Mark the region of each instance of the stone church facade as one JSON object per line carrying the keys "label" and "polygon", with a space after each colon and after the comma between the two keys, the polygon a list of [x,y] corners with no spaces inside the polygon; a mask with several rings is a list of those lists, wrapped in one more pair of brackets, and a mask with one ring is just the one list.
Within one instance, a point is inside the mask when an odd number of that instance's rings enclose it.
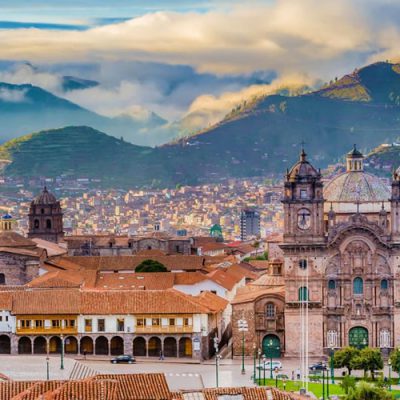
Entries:
{"label": "stone church facade", "polygon": [[[308,349],[311,356],[319,356],[332,350],[351,345],[361,348],[367,345],[381,349],[383,354],[400,345],[400,286],[398,282],[400,271],[400,174],[394,173],[391,190],[378,178],[364,171],[362,154],[355,148],[347,155],[346,172],[324,183],[320,172],[308,160],[303,149],[298,162],[286,174],[284,188],[284,233],[281,245],[283,266],[282,281],[274,285],[269,281],[250,302],[256,321],[259,310],[258,304],[266,303],[263,313],[265,318],[273,313],[269,304],[276,301],[276,294],[280,289],[284,294],[283,316],[285,329],[264,329],[249,333],[247,354],[252,354],[252,348],[262,348],[264,354],[278,348],[281,356],[299,356],[301,347],[300,327],[302,314],[308,306]],[[245,301],[246,293],[240,293],[234,305],[234,318],[240,316],[249,303]],[[234,341],[235,355],[240,351],[239,341],[240,334],[234,329]],[[246,289],[248,297],[258,291],[251,287]],[[279,316],[279,307],[276,303],[275,316]]]}

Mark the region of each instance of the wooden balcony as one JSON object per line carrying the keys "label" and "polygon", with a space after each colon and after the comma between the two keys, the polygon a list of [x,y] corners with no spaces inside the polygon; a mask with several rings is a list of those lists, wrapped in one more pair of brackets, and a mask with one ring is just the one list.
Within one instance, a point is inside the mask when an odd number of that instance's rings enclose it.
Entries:
{"label": "wooden balcony", "polygon": [[72,327],[65,328],[57,327],[53,328],[53,327],[48,328],[42,327],[30,327],[28,328],[17,328],[16,330],[16,334],[21,335],[65,335],[74,335],[78,333],[78,331],[76,327]]}
{"label": "wooden balcony", "polygon": [[175,333],[192,333],[193,331],[193,326],[137,326],[135,327],[134,328],[134,333],[138,333],[149,334],[153,333],[157,334],[168,333],[172,334]]}

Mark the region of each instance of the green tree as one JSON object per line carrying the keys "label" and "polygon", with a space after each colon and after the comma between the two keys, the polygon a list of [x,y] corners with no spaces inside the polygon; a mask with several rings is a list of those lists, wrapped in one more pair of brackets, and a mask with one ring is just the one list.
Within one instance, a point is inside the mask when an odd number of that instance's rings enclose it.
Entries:
{"label": "green tree", "polygon": [[358,356],[360,351],[358,349],[348,346],[350,347],[345,347],[335,352],[334,357],[334,364],[336,368],[347,368],[348,370],[348,374],[351,375],[352,368],[351,363],[354,358]]}
{"label": "green tree", "polygon": [[346,394],[349,394],[350,390],[355,388],[356,386],[356,378],[352,376],[348,375],[347,375],[345,376],[344,376],[340,384]]}
{"label": "green tree", "polygon": [[167,268],[161,263],[155,260],[149,259],[147,259],[143,261],[135,268],[135,272],[167,272]]}
{"label": "green tree", "polygon": [[379,349],[374,349],[367,347],[360,351],[359,355],[353,358],[351,362],[351,367],[354,369],[360,369],[364,370],[364,375],[366,375],[367,371],[370,371],[372,379],[375,379],[374,375],[374,371],[383,368],[383,360]]}
{"label": "green tree", "polygon": [[390,359],[392,366],[393,370],[398,372],[400,375],[400,348],[395,348],[390,355]]}
{"label": "green tree", "polygon": [[350,389],[349,394],[344,398],[347,400],[388,400],[392,399],[392,395],[383,389],[378,387],[373,384],[364,381],[360,381],[354,389]]}

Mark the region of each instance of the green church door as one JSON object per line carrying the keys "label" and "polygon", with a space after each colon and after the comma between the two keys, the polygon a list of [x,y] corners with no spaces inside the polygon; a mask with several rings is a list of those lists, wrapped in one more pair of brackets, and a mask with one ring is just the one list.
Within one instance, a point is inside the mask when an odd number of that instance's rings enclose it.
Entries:
{"label": "green church door", "polygon": [[281,350],[280,341],[279,337],[278,337],[274,335],[268,335],[263,338],[262,346],[263,354],[268,358],[280,358],[281,354]]}
{"label": "green church door", "polygon": [[349,332],[349,345],[356,348],[361,349],[368,346],[368,331],[366,328],[360,327],[353,327]]}

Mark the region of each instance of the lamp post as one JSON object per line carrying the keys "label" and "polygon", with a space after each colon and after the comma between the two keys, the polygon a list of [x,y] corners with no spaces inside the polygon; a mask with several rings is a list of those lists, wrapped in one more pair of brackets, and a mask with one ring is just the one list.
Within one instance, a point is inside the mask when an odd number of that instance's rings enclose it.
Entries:
{"label": "lamp post", "polygon": [[[261,379],[261,353],[262,353],[260,348],[258,348],[258,380],[260,383]],[[265,369],[265,364],[264,367]]]}
{"label": "lamp post", "polygon": [[245,350],[245,332],[249,331],[248,330],[248,325],[247,321],[243,318],[239,320],[238,321],[238,328],[239,332],[242,332],[242,364],[241,373],[244,374],[245,374],[245,366],[244,362]]}
{"label": "lamp post", "polygon": [[61,339],[61,362],[60,369],[63,370],[64,370],[64,337],[61,333],[60,337]]}
{"label": "lamp post", "polygon": [[391,374],[392,364],[390,359],[388,360],[389,374],[389,391],[393,390],[392,389],[391,384]]}
{"label": "lamp post", "polygon": [[334,384],[335,384],[334,371],[334,347],[332,346],[330,350],[331,350],[330,355],[330,365],[331,379],[331,383]]}
{"label": "lamp post", "polygon": [[[400,385],[400,368],[399,366],[398,375],[398,385]],[[397,351],[400,353],[400,348],[397,348]],[[400,355],[400,354],[398,354],[399,357]]]}
{"label": "lamp post", "polygon": [[218,372],[219,366],[219,353],[218,355],[219,347],[219,339],[217,335],[218,334],[216,334],[213,340],[214,340],[214,345],[216,356],[215,356],[216,374],[216,386],[218,389],[219,385],[219,370]]}
{"label": "lamp post", "polygon": [[266,380],[265,374],[266,376],[265,371],[266,371],[265,366],[266,359],[265,355],[262,355],[262,359],[263,371],[263,386],[265,386],[265,378]]}
{"label": "lamp post", "polygon": [[278,368],[276,368],[274,369],[275,375],[275,387],[278,388]]}
{"label": "lamp post", "polygon": [[47,356],[46,359],[46,375],[48,381],[49,379],[49,374],[50,376],[49,371],[49,356]]}
{"label": "lamp post", "polygon": [[326,367],[325,364],[322,364],[322,392],[323,400],[325,400],[325,371]]}
{"label": "lamp post", "polygon": [[253,345],[253,382],[256,383],[256,346],[254,342]]}

